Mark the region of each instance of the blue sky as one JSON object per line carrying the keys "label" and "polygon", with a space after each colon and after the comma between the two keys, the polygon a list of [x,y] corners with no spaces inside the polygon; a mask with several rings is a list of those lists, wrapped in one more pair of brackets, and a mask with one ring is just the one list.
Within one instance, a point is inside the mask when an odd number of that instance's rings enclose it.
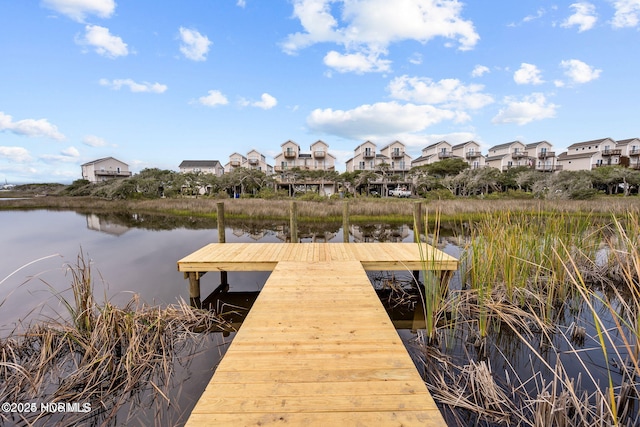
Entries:
{"label": "blue sky", "polygon": [[148,166],[176,170],[183,159],[216,159],[226,164],[229,154],[257,149],[271,160],[289,138],[306,148],[321,138],[338,158],[339,172],[357,145],[369,139],[381,146],[399,139],[414,158],[429,144],[444,139],[454,144],[474,139],[485,148],[517,139],[526,143],[548,140],[559,152],[572,143],[606,137],[620,140],[639,136],[640,0],[561,1],[343,0],[201,0],[133,1],[93,0],[5,0],[0,5],[0,180],[11,182],[69,182],[80,177],[80,164],[110,155],[130,164],[134,173]]}

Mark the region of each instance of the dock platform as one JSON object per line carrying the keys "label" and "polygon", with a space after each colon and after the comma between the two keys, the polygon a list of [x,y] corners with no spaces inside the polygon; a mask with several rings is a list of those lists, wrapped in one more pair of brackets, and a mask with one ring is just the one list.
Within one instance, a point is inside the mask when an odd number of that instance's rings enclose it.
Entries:
{"label": "dock platform", "polygon": [[[189,418],[187,426],[215,425],[254,426],[285,425],[318,426],[338,425],[421,426],[446,426],[445,422],[372,286],[365,270],[417,270],[425,268],[440,271],[447,277],[459,266],[456,259],[430,246],[404,243],[226,243],[209,245],[178,261],[178,269],[186,274],[201,274],[208,271],[273,271],[267,281]],[[347,319],[340,315],[349,312]]]}

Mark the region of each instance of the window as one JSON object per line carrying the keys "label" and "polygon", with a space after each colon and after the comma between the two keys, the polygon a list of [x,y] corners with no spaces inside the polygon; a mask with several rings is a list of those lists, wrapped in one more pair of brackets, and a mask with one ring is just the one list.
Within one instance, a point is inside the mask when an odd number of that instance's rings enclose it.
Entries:
{"label": "window", "polygon": [[362,161],[360,162],[359,163],[359,168],[357,169],[361,170],[364,170],[365,168],[365,163],[366,162]]}

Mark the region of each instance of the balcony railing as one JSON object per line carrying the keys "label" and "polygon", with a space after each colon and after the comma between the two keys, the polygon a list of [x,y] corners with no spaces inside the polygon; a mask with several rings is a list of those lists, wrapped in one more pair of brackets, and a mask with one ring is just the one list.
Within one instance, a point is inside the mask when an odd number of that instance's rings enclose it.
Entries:
{"label": "balcony railing", "polygon": [[449,151],[448,152],[442,151],[440,152],[438,152],[438,158],[442,159],[449,158],[453,157],[453,153]]}
{"label": "balcony railing", "polygon": [[287,158],[295,158],[297,155],[296,151],[289,149],[288,149],[284,151],[284,156]]}
{"label": "balcony railing", "polygon": [[514,159],[518,159],[528,157],[528,152],[526,151],[516,151],[511,154],[511,157]]}
{"label": "balcony railing", "polygon": [[465,156],[468,159],[472,159],[481,157],[481,153],[480,152],[470,151],[466,153]]}
{"label": "balcony railing", "polygon": [[391,157],[394,158],[400,158],[404,157],[404,151],[397,150],[393,150],[391,153]]}
{"label": "balcony railing", "polygon": [[555,157],[555,152],[551,151],[543,151],[538,154],[538,158],[540,159],[544,159],[551,158]]}
{"label": "balcony railing", "polygon": [[549,172],[560,171],[563,169],[562,165],[536,165],[535,168],[536,171]]}
{"label": "balcony railing", "polygon": [[255,165],[259,164],[259,159],[257,158],[249,158],[248,161],[250,165]]}
{"label": "balcony railing", "polygon": [[371,151],[364,150],[363,157],[366,158],[371,158],[375,157],[375,152]]}
{"label": "balcony railing", "polygon": [[324,150],[316,150],[318,151],[314,151],[314,157],[319,158],[324,158],[326,154]]}
{"label": "balcony railing", "polygon": [[635,157],[640,156],[640,149],[636,148],[634,148],[629,152],[629,156],[631,157]]}
{"label": "balcony railing", "polygon": [[124,171],[102,170],[98,170],[94,172],[95,177],[96,176],[102,176],[123,177],[130,177],[133,173],[129,171]]}
{"label": "balcony railing", "polygon": [[621,149],[606,149],[601,152],[602,156],[612,156],[621,155],[622,151]]}
{"label": "balcony railing", "polygon": [[241,165],[241,162],[238,160],[232,160],[231,159],[230,164],[233,167],[237,167]]}

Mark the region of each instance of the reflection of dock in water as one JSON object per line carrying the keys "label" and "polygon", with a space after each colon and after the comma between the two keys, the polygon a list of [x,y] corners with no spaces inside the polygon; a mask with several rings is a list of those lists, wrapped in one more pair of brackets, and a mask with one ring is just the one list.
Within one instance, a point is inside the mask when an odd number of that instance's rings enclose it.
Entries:
{"label": "reflection of dock in water", "polygon": [[[202,274],[213,271],[273,271],[256,299],[187,422],[187,426],[206,425],[271,425],[288,423],[292,425],[399,425],[444,426],[445,422],[364,270],[430,270],[440,273],[445,283],[458,266],[456,259],[426,244],[386,243],[221,243],[208,245],[179,261],[178,268],[190,281],[191,301],[199,301],[200,292],[199,279]],[[243,295],[247,304],[253,296]]]}

